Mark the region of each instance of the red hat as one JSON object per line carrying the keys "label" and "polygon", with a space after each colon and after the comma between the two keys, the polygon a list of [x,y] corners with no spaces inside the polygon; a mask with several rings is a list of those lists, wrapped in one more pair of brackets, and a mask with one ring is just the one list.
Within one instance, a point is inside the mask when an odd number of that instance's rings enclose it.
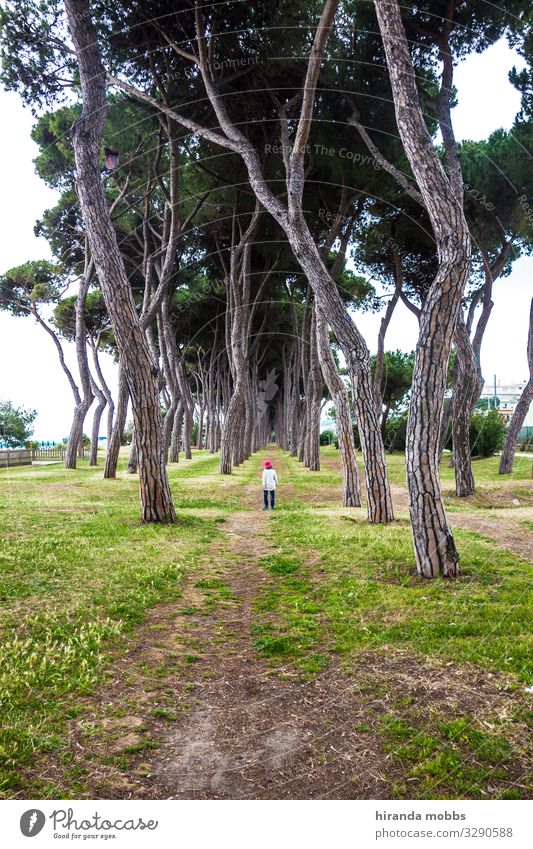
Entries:
{"label": "red hat", "polygon": [[267,468],[272,468],[272,464],[269,460],[265,460],[267,461],[264,461],[264,467]]}

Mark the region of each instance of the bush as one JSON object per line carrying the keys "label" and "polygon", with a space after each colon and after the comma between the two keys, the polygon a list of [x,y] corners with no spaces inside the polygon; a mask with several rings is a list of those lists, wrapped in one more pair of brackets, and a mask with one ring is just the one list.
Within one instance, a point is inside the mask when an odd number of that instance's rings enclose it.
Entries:
{"label": "bush", "polygon": [[470,426],[470,448],[472,456],[489,457],[502,447],[506,433],[506,427],[500,415],[497,411],[493,410],[485,414],[483,413],[476,413],[471,417]]}
{"label": "bush", "polygon": [[320,445],[322,446],[331,444],[336,443],[337,439],[336,434],[333,430],[325,430],[320,433]]}

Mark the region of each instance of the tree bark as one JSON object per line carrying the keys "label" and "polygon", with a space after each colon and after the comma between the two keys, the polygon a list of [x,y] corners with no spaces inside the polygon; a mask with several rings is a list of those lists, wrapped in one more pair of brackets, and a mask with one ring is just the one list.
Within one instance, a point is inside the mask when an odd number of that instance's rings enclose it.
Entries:
{"label": "tree bark", "polygon": [[100,147],[106,110],[106,82],[95,30],[91,20],[89,0],[65,0],[69,27],[78,63],[83,102],[81,115],[74,125],[73,142],[77,173],[77,187],[92,255],[123,364],[131,401],[139,455],[141,518],[146,522],[174,521],[175,513],[166,472],[159,395],[158,369],[136,312],[135,304],[109,213],[99,165]]}
{"label": "tree bark", "polygon": [[459,573],[459,557],[443,505],[438,470],[438,446],[449,355],[470,262],[470,237],[462,206],[462,196],[455,166],[452,170],[453,186],[446,175],[433,145],[420,108],[415,75],[397,0],[374,0],[392,87],[397,123],[402,142],[430,218],[437,245],[439,268],[421,311],[419,340],[417,345],[407,435],[406,461],[410,511],[412,523],[417,570],[424,577],[433,578],[440,574],[454,578]]}
{"label": "tree bark", "polygon": [[524,389],[511,419],[501,455],[499,470],[499,474],[508,474],[512,473],[517,442],[519,438],[520,432],[533,400],[533,300],[532,298],[530,309],[530,317],[527,350],[528,354],[529,375],[529,379]]}
{"label": "tree bark", "polygon": [[470,336],[475,310],[481,292],[475,293],[472,299],[466,323],[460,313],[455,335],[456,358],[454,373],[454,386],[452,402],[453,426],[453,442],[452,463],[455,470],[456,492],[460,497],[472,494],[475,490],[475,486],[469,442],[469,422],[482,391],[484,381],[481,366],[481,358],[480,354],[483,337],[493,308],[492,296],[493,284],[502,272],[508,260],[512,246],[512,240],[503,239],[501,249],[491,265],[487,249],[482,243],[482,235],[477,239],[479,249],[483,259],[485,280],[482,290],[482,310],[471,342]]}
{"label": "tree bark", "polygon": [[183,428],[184,410],[184,404],[182,399],[180,397],[172,426],[172,433],[171,437],[169,462],[174,463],[179,462],[179,457],[181,442]]}
{"label": "tree bark", "polygon": [[322,376],[317,348],[316,315],[316,309],[313,307],[309,331],[309,366],[306,390],[307,396],[306,411],[307,417],[306,440],[304,450],[304,463],[310,471],[320,471],[320,423],[322,392]]}
{"label": "tree bark", "polygon": [[115,406],[112,394],[105,380],[101,367],[98,354],[99,342],[99,337],[95,342],[89,339],[92,348],[93,362],[98,380],[102,391],[105,397],[108,407],[106,436],[107,434],[107,442],[106,449],[109,450],[112,435]]}
{"label": "tree bark", "polygon": [[456,366],[452,406],[453,458],[455,474],[456,492],[457,497],[465,497],[475,493],[475,482],[472,466],[470,444],[470,419],[481,390],[483,381],[481,375],[478,371],[478,366],[463,317],[460,312],[455,332]]}
{"label": "tree bark", "polygon": [[316,330],[318,354],[322,372],[336,411],[337,431],[341,461],[341,465],[343,480],[343,507],[360,507],[362,503],[353,433],[351,413],[347,389],[339,373],[331,350],[326,320],[321,310],[316,306]]}
{"label": "tree bark", "polygon": [[[383,371],[385,351],[385,337],[396,306],[400,297],[403,281],[401,262],[397,249],[393,248],[393,253],[395,262],[396,278],[395,290],[387,305],[385,314],[381,320],[379,329],[374,378],[374,390],[376,409],[378,417],[382,418],[383,378]],[[383,420],[382,423],[382,432],[383,430]]]}
{"label": "tree bark", "polygon": [[129,394],[124,368],[121,361],[119,361],[119,370],[118,393],[115,417],[113,429],[106,456],[106,460],[104,472],[104,479],[115,479],[121,445],[126,422]]}
{"label": "tree bark", "polygon": [[91,380],[92,391],[97,400],[97,405],[94,413],[92,426],[91,445],[89,460],[89,466],[97,466],[98,454],[99,435],[101,419],[107,403],[106,397],[104,393],[93,379]]}
{"label": "tree bark", "polygon": [[127,470],[129,474],[136,474],[138,469],[138,455],[136,439],[135,428],[133,431],[129,454]]}
{"label": "tree bark", "polygon": [[75,469],[78,453],[83,437],[84,421],[94,399],[89,368],[87,352],[87,341],[85,319],[85,303],[90,281],[90,267],[92,263],[87,257],[86,249],[86,265],[84,274],[80,281],[79,289],[75,307],[75,344],[82,394],[80,402],[75,409],[65,456],[65,468]]}

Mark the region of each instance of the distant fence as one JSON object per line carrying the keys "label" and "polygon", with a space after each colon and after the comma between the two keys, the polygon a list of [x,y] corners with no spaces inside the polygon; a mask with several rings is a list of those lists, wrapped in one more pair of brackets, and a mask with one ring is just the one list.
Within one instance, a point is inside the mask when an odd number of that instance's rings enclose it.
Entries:
{"label": "distant fence", "polygon": [[[66,449],[66,445],[55,445],[57,446],[43,447],[36,449],[32,449],[31,454],[32,460],[37,461],[62,461],[65,459]],[[84,459],[86,453],[83,447],[78,450],[78,458]]]}
{"label": "distant fence", "polygon": [[7,468],[30,465],[32,464],[32,451],[29,449],[0,449],[0,468]]}
{"label": "distant fence", "polygon": [[[31,465],[33,461],[56,462],[65,460],[66,450],[66,445],[57,445],[55,446],[43,447],[35,449],[0,449],[0,468]],[[87,449],[81,447],[78,451],[77,457],[80,459],[85,459],[87,455]]]}

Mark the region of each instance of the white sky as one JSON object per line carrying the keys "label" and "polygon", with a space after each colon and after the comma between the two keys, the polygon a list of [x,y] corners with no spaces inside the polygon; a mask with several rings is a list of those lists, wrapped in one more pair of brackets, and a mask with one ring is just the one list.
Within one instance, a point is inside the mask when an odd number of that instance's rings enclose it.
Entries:
{"label": "white sky", "polygon": [[[30,133],[34,121],[29,110],[23,109],[17,94],[0,91],[0,105],[4,130],[0,137],[3,197],[0,206],[0,273],[31,259],[50,257],[46,241],[35,237],[33,231],[35,220],[56,202],[56,193],[47,188],[35,174],[33,162],[37,149],[31,140]],[[69,433],[73,404],[71,392],[59,365],[53,341],[29,318],[13,318],[0,311],[0,398],[38,410],[34,438],[46,440],[60,439]],[[507,74],[513,65],[522,65],[520,58],[501,41],[482,54],[469,57],[456,69],[455,80],[459,93],[459,104],[452,115],[457,138],[483,139],[500,126],[509,129],[519,108],[519,93],[508,83]],[[530,299],[533,293],[533,258],[521,258],[515,265],[511,276],[495,283],[494,308],[483,343],[482,363],[485,379],[491,382],[495,373],[499,382],[514,383],[528,378],[526,348]],[[389,329],[386,344],[388,349],[413,350],[417,337],[417,321],[401,304],[396,311]],[[380,316],[358,315],[357,322],[371,349],[375,351]],[[105,373],[111,387],[116,387],[116,367],[108,357],[102,356]],[[76,376],[76,368],[73,346],[64,342],[67,360]],[[533,424],[533,411],[529,412],[528,423]],[[90,430],[89,417],[84,430]]]}

